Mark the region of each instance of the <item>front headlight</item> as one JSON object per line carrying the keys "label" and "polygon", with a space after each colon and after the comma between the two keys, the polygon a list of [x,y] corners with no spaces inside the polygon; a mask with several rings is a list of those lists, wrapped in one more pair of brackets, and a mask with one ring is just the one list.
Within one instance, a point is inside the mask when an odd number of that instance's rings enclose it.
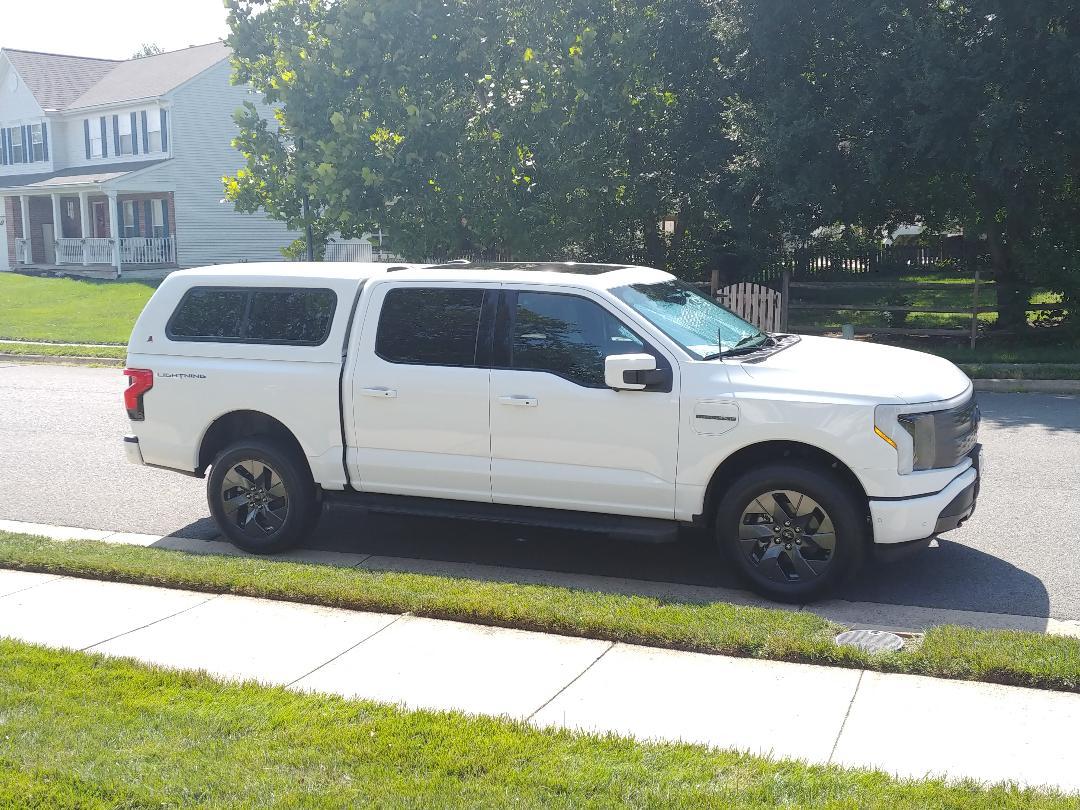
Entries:
{"label": "front headlight", "polygon": [[[905,413],[905,406],[895,405],[880,405],[875,408],[874,431],[877,436],[895,448],[898,458],[897,470],[901,474],[907,474],[915,470],[916,437],[919,433],[919,418],[922,414]],[[901,419],[910,420],[902,423]]]}
{"label": "front headlight", "polygon": [[912,464],[912,470],[923,470],[930,469],[934,466],[936,451],[935,419],[932,413],[900,414],[897,420],[900,426],[910,435],[913,447]]}

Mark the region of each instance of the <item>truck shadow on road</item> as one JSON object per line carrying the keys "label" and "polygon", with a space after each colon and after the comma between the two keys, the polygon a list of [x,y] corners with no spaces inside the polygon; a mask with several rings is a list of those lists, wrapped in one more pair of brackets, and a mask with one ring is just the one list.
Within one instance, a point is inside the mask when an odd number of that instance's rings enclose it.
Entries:
{"label": "truck shadow on road", "polygon": [[[766,604],[748,591],[720,556],[704,531],[684,531],[677,543],[649,545],[589,533],[535,529],[493,523],[376,514],[357,508],[337,506],[325,511],[316,530],[303,548],[286,556],[297,561],[334,562],[335,554],[345,555],[340,563],[378,569],[447,575],[478,580],[539,583],[686,602],[726,601],[747,604]],[[840,599],[889,604],[1035,616],[1029,629],[1040,630],[1046,626],[1039,618],[1049,616],[1049,596],[1040,579],[994,556],[961,543],[941,540],[933,547],[891,564],[869,563],[855,579],[837,594]],[[190,545],[163,544],[195,551],[218,533],[208,519],[174,532],[176,536],[204,538]]]}

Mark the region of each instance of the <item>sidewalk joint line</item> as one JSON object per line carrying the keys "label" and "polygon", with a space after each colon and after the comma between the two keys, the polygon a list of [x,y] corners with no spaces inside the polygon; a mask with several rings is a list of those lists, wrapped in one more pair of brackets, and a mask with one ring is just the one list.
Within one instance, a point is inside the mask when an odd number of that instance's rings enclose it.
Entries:
{"label": "sidewalk joint line", "polygon": [[835,739],[828,758],[826,764],[832,764],[835,754],[848,719],[863,678],[867,670],[860,670],[859,677],[844,715],[844,717]]}
{"label": "sidewalk joint line", "polygon": [[[48,579],[11,592],[0,595],[0,599],[15,595],[65,578],[65,575],[55,575]],[[4,569],[7,570],[19,571],[21,569]],[[33,572],[24,572],[27,573],[35,573]]]}
{"label": "sidewalk joint line", "polygon": [[587,666],[571,680],[562,687],[550,698],[546,701],[526,718],[525,722],[529,722],[539,713],[559,697],[591,669],[614,647],[616,642],[609,642],[607,647]]}
{"label": "sidewalk joint line", "polygon": [[114,636],[92,644],[80,649],[79,652],[86,652],[111,641],[157,624],[175,617],[220,598],[221,594],[217,594],[209,597],[209,598],[171,614],[147,623],[147,624],[119,633]]}
{"label": "sidewalk joint line", "polygon": [[310,671],[292,681],[286,685],[286,688],[291,688],[301,681],[347,654],[390,627],[409,614],[398,614],[394,619],[336,655],[320,664]]}
{"label": "sidewalk joint line", "polygon": [[373,554],[367,554],[363,559],[356,563],[351,567],[358,568],[366,563],[366,562],[376,555]]}

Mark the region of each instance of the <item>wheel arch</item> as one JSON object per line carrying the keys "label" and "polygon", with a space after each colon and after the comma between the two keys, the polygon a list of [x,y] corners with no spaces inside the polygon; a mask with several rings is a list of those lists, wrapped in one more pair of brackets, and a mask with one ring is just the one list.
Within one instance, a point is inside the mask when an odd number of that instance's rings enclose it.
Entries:
{"label": "wheel arch", "polygon": [[208,427],[200,442],[195,473],[202,476],[222,449],[239,439],[256,436],[269,438],[279,441],[291,450],[302,463],[305,470],[311,475],[310,464],[301,444],[291,430],[280,421],[264,412],[252,410],[236,410],[221,415]]}
{"label": "wheel arch", "polygon": [[766,463],[773,463],[784,460],[799,461],[832,471],[840,477],[863,506],[868,524],[870,518],[868,497],[864,487],[851,468],[833,454],[814,445],[798,441],[784,440],[772,440],[747,445],[728,456],[715,470],[706,488],[700,520],[706,525],[712,525],[719,502],[728,488],[740,474]]}

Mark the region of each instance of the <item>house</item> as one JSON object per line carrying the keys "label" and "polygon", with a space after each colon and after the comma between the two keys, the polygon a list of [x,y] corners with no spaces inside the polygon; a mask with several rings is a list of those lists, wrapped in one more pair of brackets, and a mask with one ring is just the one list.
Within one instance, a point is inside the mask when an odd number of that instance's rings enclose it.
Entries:
{"label": "house", "polygon": [[237,131],[232,115],[247,100],[270,113],[249,87],[231,85],[230,51],[224,43],[217,42],[158,55],[119,61],[5,49],[0,51],[0,256],[0,270],[39,268],[110,277],[227,262],[283,260],[281,250],[298,236],[264,214],[239,214],[223,198],[222,176],[235,172],[245,161],[231,143]]}

